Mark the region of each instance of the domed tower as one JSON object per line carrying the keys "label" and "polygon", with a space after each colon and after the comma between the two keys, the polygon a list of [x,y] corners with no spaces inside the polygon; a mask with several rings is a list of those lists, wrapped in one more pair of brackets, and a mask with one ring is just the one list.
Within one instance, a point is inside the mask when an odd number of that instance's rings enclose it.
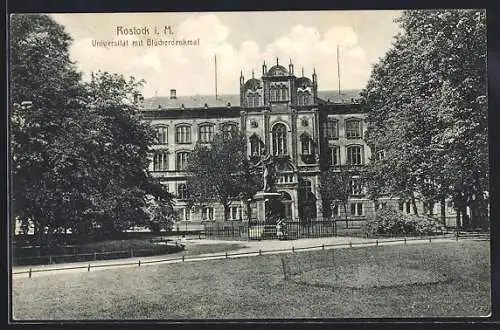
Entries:
{"label": "domed tower", "polygon": [[261,80],[255,78],[253,69],[252,71],[252,78],[245,82],[244,81],[243,77],[240,77],[240,102],[243,107],[258,107],[263,104],[262,99],[263,99],[262,82]]}
{"label": "domed tower", "polygon": [[310,105],[314,103],[314,74],[313,77],[313,81],[307,77],[304,76],[304,71],[302,67],[302,76],[295,80],[295,105],[301,106]]}
{"label": "domed tower", "polygon": [[[293,83],[294,77],[292,73],[288,71],[285,67],[279,64],[279,58],[276,59],[276,64],[269,69],[265,74],[262,79],[264,84],[264,103],[266,106],[272,103],[287,103],[291,101],[291,87]],[[290,63],[289,67],[293,72],[293,65],[294,64]]]}

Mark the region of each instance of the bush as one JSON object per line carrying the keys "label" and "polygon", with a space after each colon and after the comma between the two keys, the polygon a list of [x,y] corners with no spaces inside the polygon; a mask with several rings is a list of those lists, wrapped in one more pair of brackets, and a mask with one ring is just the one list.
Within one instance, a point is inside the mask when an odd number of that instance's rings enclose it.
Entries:
{"label": "bush", "polygon": [[374,219],[369,221],[367,227],[367,233],[373,235],[429,235],[435,233],[440,227],[440,223],[431,217],[423,215],[419,215],[405,214],[392,208],[383,208],[376,211]]}

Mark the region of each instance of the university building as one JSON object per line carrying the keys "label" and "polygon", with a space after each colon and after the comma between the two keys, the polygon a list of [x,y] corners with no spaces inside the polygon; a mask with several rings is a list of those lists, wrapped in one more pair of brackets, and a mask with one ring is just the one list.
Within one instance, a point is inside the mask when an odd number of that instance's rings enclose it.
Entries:
{"label": "university building", "polygon": [[[305,216],[305,210],[316,219],[324,219],[321,194],[319,188],[321,171],[331,167],[346,165],[362,168],[372,157],[371,150],[363,139],[367,129],[366,115],[354,98],[356,94],[344,95],[342,101],[338,92],[323,92],[318,90],[318,75],[314,70],[310,77],[305,76],[303,70],[297,76],[291,61],[286,67],[277,63],[269,67],[264,62],[260,76],[254,73],[248,79],[241,74],[239,79],[240,95],[178,97],[175,89],[170,89],[170,97],[154,97],[144,101],[141,112],[143,119],[149,121],[157,130],[158,144],[153,146],[149,171],[161,181],[176,198],[176,206],[181,220],[177,225],[181,230],[198,226],[205,221],[223,221],[223,209],[222,205],[214,204],[190,210],[186,206],[186,174],[184,170],[196,142],[209,142],[216,132],[239,130],[247,137],[248,158],[257,161],[267,151],[277,159],[276,191],[282,194],[286,217],[297,221]],[[363,221],[374,209],[374,204],[366,196],[361,179],[354,177],[351,183],[351,195],[347,208],[350,219]],[[229,216],[231,220],[248,220],[243,201],[233,201]],[[332,205],[332,217],[343,218],[343,207]],[[400,208],[412,212],[411,208],[400,203]]]}

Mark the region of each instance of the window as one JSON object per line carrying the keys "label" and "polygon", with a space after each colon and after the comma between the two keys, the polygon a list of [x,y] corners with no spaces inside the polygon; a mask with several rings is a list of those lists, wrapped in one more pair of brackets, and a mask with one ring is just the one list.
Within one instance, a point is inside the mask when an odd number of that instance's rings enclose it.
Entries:
{"label": "window", "polygon": [[350,211],[351,215],[356,216],[362,216],[363,214],[363,203],[351,203],[350,206]]}
{"label": "window", "polygon": [[332,217],[340,217],[340,208],[338,204],[334,204],[332,207]]}
{"label": "window", "polygon": [[187,166],[188,162],[188,158],[189,154],[188,152],[179,152],[177,153],[176,164],[176,170],[181,171],[185,170]]}
{"label": "window", "polygon": [[228,219],[233,220],[241,220],[241,210],[239,207],[235,206],[229,208],[229,215]]}
{"label": "window", "polygon": [[273,128],[272,133],[273,147],[273,151],[274,155],[286,155],[287,153],[287,130],[285,125],[283,124],[276,124]]}
{"label": "window", "polygon": [[257,156],[261,155],[261,149],[262,143],[258,136],[254,135],[250,137],[250,155],[253,156]]}
{"label": "window", "polygon": [[181,221],[190,221],[190,210],[189,210],[185,208],[182,208],[178,210],[178,214]]}
{"label": "window", "polygon": [[214,133],[214,129],[213,125],[209,124],[207,124],[199,127],[199,140],[204,143],[206,143],[212,141]]}
{"label": "window", "polygon": [[338,137],[338,121],[333,119],[328,119],[326,123],[326,137],[329,139],[337,139]]}
{"label": "window", "polygon": [[181,125],[183,126],[178,126],[176,129],[176,143],[181,144],[187,144],[191,143],[191,127],[186,125]]}
{"label": "window", "polygon": [[298,105],[308,105],[309,103],[310,97],[310,93],[307,91],[302,91],[297,93],[297,101]]}
{"label": "window", "polygon": [[330,160],[330,166],[336,166],[340,165],[340,147],[338,146],[331,146],[329,149],[330,153],[330,157],[329,162]]}
{"label": "window", "polygon": [[346,137],[349,138],[360,138],[362,137],[362,133],[361,131],[362,127],[361,122],[360,120],[347,120],[346,123]]}
{"label": "window", "polygon": [[288,99],[288,88],[286,86],[282,86],[281,89],[281,95],[280,100],[283,101],[287,101]]}
{"label": "window", "polygon": [[164,153],[158,153],[154,155],[153,160],[153,171],[164,171],[168,170],[168,155],[165,151]]}
{"label": "window", "polygon": [[181,183],[177,185],[177,195],[178,199],[187,199],[188,195],[187,186],[185,183]]}
{"label": "window", "polygon": [[206,207],[202,208],[202,220],[205,221],[210,221],[214,220],[214,211],[213,207]]}
{"label": "window", "polygon": [[362,147],[360,146],[350,146],[348,147],[347,148],[347,163],[350,165],[362,165]]}
{"label": "window", "polygon": [[363,193],[363,189],[362,182],[360,178],[352,178],[350,184],[350,194],[356,196],[358,196],[362,194]]}
{"label": "window", "polygon": [[379,150],[377,151],[376,152],[376,156],[375,154],[376,160],[381,160],[385,158],[385,150]]}
{"label": "window", "polygon": [[167,127],[158,127],[157,130],[157,140],[159,144],[167,144],[168,142],[167,132]]}
{"label": "window", "polygon": [[233,136],[237,130],[237,125],[230,123],[226,123],[222,125],[222,128],[223,136],[229,138]]}
{"label": "window", "polygon": [[312,139],[307,134],[303,134],[301,137],[302,154],[305,155],[311,155],[312,153]]}
{"label": "window", "polygon": [[258,107],[260,104],[260,96],[258,93],[254,93],[250,92],[247,95],[246,100],[247,98],[247,106],[250,107]]}
{"label": "window", "polygon": [[278,91],[276,87],[275,86],[271,86],[270,91],[270,101],[276,101],[278,96]]}

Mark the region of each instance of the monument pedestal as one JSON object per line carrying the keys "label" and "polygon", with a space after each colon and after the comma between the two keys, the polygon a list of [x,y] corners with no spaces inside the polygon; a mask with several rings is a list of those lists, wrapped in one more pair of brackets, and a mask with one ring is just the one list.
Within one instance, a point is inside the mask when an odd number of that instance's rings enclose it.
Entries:
{"label": "monument pedestal", "polygon": [[271,205],[273,205],[273,202],[279,201],[281,198],[281,194],[274,192],[266,192],[262,191],[255,194],[254,199],[256,203],[257,211],[257,218],[259,222],[267,224],[271,219],[267,219],[269,215],[273,215],[273,211],[277,211],[271,209]]}

